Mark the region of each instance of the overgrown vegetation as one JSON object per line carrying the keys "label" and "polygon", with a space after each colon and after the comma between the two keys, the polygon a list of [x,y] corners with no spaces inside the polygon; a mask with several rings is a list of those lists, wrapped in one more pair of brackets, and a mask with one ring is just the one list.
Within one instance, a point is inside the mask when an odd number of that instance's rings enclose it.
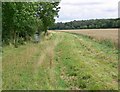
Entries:
{"label": "overgrown vegetation", "polygon": [[113,42],[109,39],[103,39],[105,38],[98,40],[99,39],[95,39],[95,37],[85,35],[76,33],[74,33],[66,32],[72,34],[79,36],[82,36],[86,38],[90,39],[101,44],[102,44],[107,47],[112,48],[118,49],[118,46]]}
{"label": "overgrown vegetation", "polygon": [[59,7],[58,6],[59,2],[57,2],[53,1],[52,3],[48,2],[3,2],[2,5],[2,19],[3,17],[2,23],[3,27],[2,28],[2,40],[3,44],[14,44],[16,48],[19,44],[20,44],[31,40],[35,33],[35,32],[39,32],[39,33],[43,32],[47,33],[47,29],[52,25],[54,24],[55,20],[55,16],[58,16]]}
{"label": "overgrown vegetation", "polygon": [[42,39],[41,43],[35,44],[31,43],[21,46],[17,49],[9,46],[3,48],[3,89],[24,89],[31,90],[29,89],[35,90],[40,89],[47,90],[45,89],[51,90],[55,89],[60,90],[64,89],[69,90],[67,89],[92,90],[117,90],[118,88],[118,50],[114,48],[107,46],[96,41],[94,41],[88,37],[85,36],[66,33],[60,32],[52,32],[52,33]]}

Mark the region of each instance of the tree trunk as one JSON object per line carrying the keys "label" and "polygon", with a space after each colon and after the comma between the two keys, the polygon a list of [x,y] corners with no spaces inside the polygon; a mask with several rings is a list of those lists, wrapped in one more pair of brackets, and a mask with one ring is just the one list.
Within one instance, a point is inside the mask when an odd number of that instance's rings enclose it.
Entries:
{"label": "tree trunk", "polygon": [[44,35],[48,35],[47,28],[48,27],[44,27]]}
{"label": "tree trunk", "polygon": [[18,47],[17,44],[17,35],[15,30],[14,32],[14,38],[13,42],[14,40],[13,44],[14,42],[14,47],[17,48]]}

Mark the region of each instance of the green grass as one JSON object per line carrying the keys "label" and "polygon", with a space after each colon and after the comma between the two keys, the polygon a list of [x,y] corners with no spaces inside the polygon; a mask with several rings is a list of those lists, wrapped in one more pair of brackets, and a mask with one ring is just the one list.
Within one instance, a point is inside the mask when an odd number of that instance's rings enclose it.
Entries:
{"label": "green grass", "polygon": [[39,44],[29,43],[25,45],[23,45],[18,48],[14,48],[9,46],[5,47],[3,47],[3,59],[2,63],[3,69],[3,89],[27,89],[36,90],[40,89],[44,90],[45,89],[50,90],[54,89],[55,90],[60,90],[64,89],[66,90],[70,89],[91,90],[117,90],[118,88],[118,81],[117,83],[118,75],[118,50],[113,47],[105,44],[95,41],[94,40],[84,36],[80,35],[65,33],[56,32],[52,32],[49,36],[44,38]]}

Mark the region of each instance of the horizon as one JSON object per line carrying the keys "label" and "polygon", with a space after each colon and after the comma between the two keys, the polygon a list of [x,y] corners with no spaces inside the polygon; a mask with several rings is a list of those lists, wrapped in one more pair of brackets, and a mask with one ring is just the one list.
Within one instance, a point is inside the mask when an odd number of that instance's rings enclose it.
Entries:
{"label": "horizon", "polygon": [[77,20],[75,21],[80,20],[84,20],[99,19],[111,19],[118,18],[118,6],[119,0],[108,0],[110,1],[106,0],[87,0],[89,1],[85,0],[84,1],[80,0],[76,0],[72,1],[66,0],[61,0],[60,5],[59,3],[59,7],[61,7],[59,13],[58,12],[59,18],[54,18],[56,19],[55,23],[61,22],[63,23],[72,21]]}
{"label": "horizon", "polygon": [[66,21],[60,22],[54,22],[57,23],[66,23],[76,21],[83,21],[96,20],[100,20],[104,19],[102,20],[113,19],[119,19],[119,17],[117,18],[99,18],[101,19],[97,18],[95,19],[91,19],[79,20],[80,19],[76,20],[67,21],[65,22]]}

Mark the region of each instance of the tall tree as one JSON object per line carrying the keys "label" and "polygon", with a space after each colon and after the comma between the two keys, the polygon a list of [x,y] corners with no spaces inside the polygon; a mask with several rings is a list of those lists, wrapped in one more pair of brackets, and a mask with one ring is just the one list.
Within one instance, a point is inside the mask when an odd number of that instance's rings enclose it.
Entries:
{"label": "tall tree", "polygon": [[3,22],[2,20],[3,28],[2,37],[3,43],[11,44],[9,43],[11,43],[15,45],[15,48],[21,41],[26,41],[30,40],[36,31],[36,30],[41,29],[46,33],[48,28],[49,27],[53,24],[55,20],[54,17],[58,15],[59,8],[58,5],[60,3],[56,2],[51,3],[49,2],[17,2],[3,2],[2,5],[2,14]]}
{"label": "tall tree", "polygon": [[60,7],[58,7],[59,3],[60,2],[49,3],[51,2],[42,2],[38,4],[38,8],[39,6],[37,13],[38,18],[42,20],[43,24],[43,30],[45,33],[46,34],[47,33],[47,29],[54,24],[55,20],[55,16],[59,17],[58,16],[58,14]]}

